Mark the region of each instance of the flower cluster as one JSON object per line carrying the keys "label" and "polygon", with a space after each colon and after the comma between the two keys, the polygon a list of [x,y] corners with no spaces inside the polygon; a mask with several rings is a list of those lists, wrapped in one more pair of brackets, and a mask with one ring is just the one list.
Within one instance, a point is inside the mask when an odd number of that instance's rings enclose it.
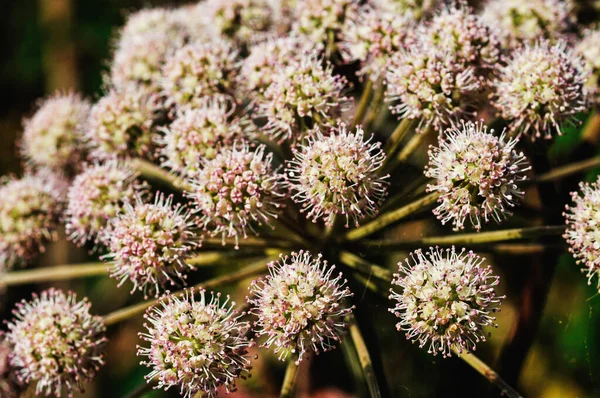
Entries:
{"label": "flower cluster", "polygon": [[236,390],[236,379],[249,377],[251,366],[248,350],[253,344],[246,335],[250,325],[240,320],[241,314],[234,309],[235,303],[229,301],[229,297],[221,304],[219,294],[211,293],[209,300],[204,290],[199,290],[196,298],[194,290],[188,290],[182,297],[170,296],[160,304],[150,308],[145,316],[149,323],[144,325],[148,330],[139,336],[151,346],[139,348],[138,355],[148,357],[147,362],[142,362],[153,369],[145,378],[150,380],[156,377],[158,381],[158,387],[167,389],[172,386],[180,386],[183,398],[190,398],[199,392],[210,398],[216,397],[218,388],[223,386],[228,393]]}
{"label": "flower cluster", "polygon": [[377,7],[393,14],[405,16],[415,20],[423,20],[429,18],[443,2],[439,0],[373,0],[373,2]]}
{"label": "flower cluster", "polygon": [[251,313],[258,317],[255,331],[259,336],[266,335],[268,340],[262,346],[268,348],[272,347],[281,361],[293,353],[296,363],[303,360],[305,355],[333,349],[345,333],[347,317],[351,315],[353,308],[344,303],[345,299],[352,296],[341,274],[334,275],[335,266],[329,266],[319,253],[315,258],[309,252],[302,251],[283,257],[277,262],[269,262],[269,275],[252,283],[248,300],[252,306]]}
{"label": "flower cluster", "polygon": [[0,271],[30,260],[37,254],[44,251],[44,243],[55,240],[59,216],[62,209],[62,203],[59,191],[40,175],[28,175],[20,179],[7,179],[0,184]]}
{"label": "flower cluster", "polygon": [[339,117],[348,109],[350,100],[342,94],[347,82],[343,77],[333,74],[332,66],[326,62],[324,67],[322,61],[315,52],[305,54],[298,60],[290,62],[287,66],[281,67],[264,93],[264,97],[257,105],[257,115],[266,118],[267,122],[263,129],[270,138],[281,142],[285,140],[299,140],[306,131],[315,125],[319,126],[332,125],[334,120]]}
{"label": "flower cluster", "polygon": [[14,370],[10,364],[10,355],[13,350],[11,346],[6,340],[4,333],[0,333],[0,396],[3,398],[17,398],[20,396],[19,391],[21,389],[14,373]]}
{"label": "flower cluster", "polygon": [[33,117],[25,121],[21,150],[23,155],[32,166],[70,173],[76,171],[79,164],[85,157],[86,153],[83,137],[83,130],[92,104],[77,94],[67,93],[65,94],[57,94],[41,102]]}
{"label": "flower cluster", "polygon": [[233,104],[223,98],[208,97],[201,100],[199,106],[182,111],[168,127],[162,129],[163,136],[158,139],[160,147],[159,151],[163,159],[163,165],[184,176],[192,177],[198,173],[201,160],[209,160],[214,159],[221,148],[229,147],[237,140],[242,139],[249,135],[250,121],[232,116],[235,110]]}
{"label": "flower cluster", "polygon": [[191,192],[187,192],[188,197],[192,199],[194,208],[199,215],[198,221],[211,236],[221,235],[224,243],[226,238],[234,238],[236,242],[236,249],[240,237],[247,238],[247,229],[254,231],[254,225],[268,224],[277,217],[281,206],[282,190],[282,176],[275,171],[272,165],[272,154],[265,154],[265,145],[260,145],[252,151],[247,143],[237,144],[230,148],[223,148],[215,158],[204,162],[197,175],[189,180],[191,187]]}
{"label": "flower cluster", "polygon": [[149,158],[153,157],[153,143],[156,139],[155,134],[154,123],[159,117],[161,107],[154,97],[145,94],[139,91],[130,89],[122,91],[113,90],[103,97],[93,106],[87,123],[85,135],[92,150],[91,154],[93,158],[100,160],[115,158],[136,157]]}
{"label": "flower cluster", "polygon": [[[566,207],[565,217],[568,228],[564,236],[570,246],[569,250],[577,260],[577,263],[583,265],[588,279],[588,284],[591,284],[592,278],[600,273],[600,178],[594,183],[580,183],[580,192],[571,192],[573,204]],[[597,285],[600,292],[600,280]]]}
{"label": "flower cluster", "polygon": [[38,295],[34,294],[32,301],[22,301],[13,312],[16,319],[8,323],[8,331],[6,338],[12,349],[10,356],[10,363],[16,370],[18,379],[23,383],[36,383],[36,395],[43,393],[47,395],[53,394],[59,398],[64,391],[71,397],[74,391],[82,391],[84,383],[92,379],[103,363],[103,347],[106,340],[104,336],[105,328],[101,317],[90,314],[90,304],[86,299],[78,301],[76,295],[51,288]]}
{"label": "flower cluster", "polygon": [[394,307],[389,310],[401,320],[396,324],[397,329],[406,332],[406,338],[418,343],[420,347],[427,347],[427,352],[436,355],[440,353],[445,357],[451,356],[453,351],[458,354],[475,350],[477,343],[487,340],[483,328],[489,326],[496,326],[493,314],[499,310],[503,296],[496,295],[495,288],[499,282],[499,278],[493,274],[491,267],[482,265],[485,259],[464,249],[458,252],[453,247],[449,249],[430,248],[426,253],[419,249],[411,253],[405,264],[399,263],[399,274],[394,275],[393,284],[401,288],[401,293],[391,289],[390,299],[397,301]]}
{"label": "flower cluster", "polygon": [[141,198],[137,196],[135,204],[125,203],[123,212],[111,220],[109,227],[110,233],[107,239],[107,246],[110,252],[102,258],[112,261],[111,276],[119,280],[119,286],[129,279],[133,284],[132,291],[138,290],[153,293],[157,296],[167,284],[175,285],[186,278],[185,272],[195,267],[186,263],[186,259],[192,254],[199,243],[189,212],[182,206],[172,204],[172,197],[165,198],[163,194],[157,194],[153,204],[143,202]]}
{"label": "flower cluster", "polygon": [[105,242],[107,238],[104,232],[109,220],[122,212],[124,203],[133,203],[136,195],[143,192],[143,186],[136,179],[138,175],[124,164],[114,161],[110,161],[101,165],[97,164],[88,167],[74,179],[73,183],[68,193],[67,202],[65,213],[67,234],[72,241],[79,245],[83,245],[86,241]]}
{"label": "flower cluster", "polygon": [[600,106],[600,47],[595,44],[600,43],[600,29],[586,31],[582,39],[574,48],[575,54],[583,58],[585,65],[585,69],[588,78],[584,86],[593,97],[591,99],[596,107]]}
{"label": "flower cluster", "polygon": [[497,137],[482,123],[463,122],[462,128],[450,128],[440,138],[440,144],[429,151],[429,165],[424,173],[436,182],[428,185],[428,190],[440,193],[438,206],[433,213],[444,223],[451,222],[455,230],[463,229],[467,219],[474,228],[478,230],[491,219],[500,222],[510,214],[510,210],[524,194],[519,184],[526,180],[525,171],[529,170],[528,163],[523,154],[515,150],[518,139],[506,140],[504,133]]}
{"label": "flower cluster", "polygon": [[528,45],[513,53],[508,63],[499,69],[499,76],[493,83],[494,88],[493,103],[503,118],[511,122],[510,129],[535,139],[543,136],[548,139],[555,134],[562,134],[561,124],[572,121],[576,113],[584,111],[587,107],[587,92],[583,89],[586,79],[583,63],[568,50],[564,41],[553,46],[549,41],[541,41],[533,45]]}
{"label": "flower cluster", "polygon": [[361,218],[366,216],[370,217],[376,214],[379,206],[386,193],[385,177],[378,174],[385,157],[379,143],[371,143],[372,137],[364,142],[364,132],[359,126],[354,133],[347,131],[345,124],[340,124],[337,128],[333,128],[326,137],[318,128],[295,150],[294,158],[286,167],[287,183],[293,194],[292,199],[301,205],[308,218],[315,222],[322,220],[329,226],[333,226],[337,214],[346,217],[346,227],[348,227],[350,218],[357,227]]}

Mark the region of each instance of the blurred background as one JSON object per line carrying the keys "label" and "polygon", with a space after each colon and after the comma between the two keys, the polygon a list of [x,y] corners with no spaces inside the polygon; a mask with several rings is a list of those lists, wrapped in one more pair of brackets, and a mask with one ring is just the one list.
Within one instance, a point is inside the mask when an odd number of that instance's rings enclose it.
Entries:
{"label": "blurred background", "polygon": [[[21,132],[22,119],[30,115],[37,99],[59,90],[74,89],[95,100],[102,93],[102,77],[111,53],[111,41],[128,12],[144,7],[183,3],[174,1],[102,0],[10,0],[2,4],[3,19],[0,32],[0,175],[20,174],[21,166],[16,148]],[[519,378],[518,389],[528,397],[600,397],[600,298],[594,286],[589,286],[570,255],[562,252],[544,312],[542,322]],[[498,396],[497,390],[457,358],[445,359],[431,356],[408,342],[394,327],[395,319],[387,310],[390,303],[360,286],[353,286],[357,300],[366,304],[358,307],[358,315],[385,397]],[[147,371],[135,354],[142,317],[109,328],[107,364],[81,397],[123,397],[140,386]],[[344,365],[345,350],[339,349],[303,364],[298,385],[298,396],[327,397],[365,396],[364,387],[353,382],[355,369]],[[502,275],[501,289],[508,297],[498,318],[499,327],[488,344],[481,344],[478,355],[492,366],[496,366],[502,345],[510,334],[517,317],[516,303],[533,261],[540,259],[510,256],[489,258],[497,272]],[[138,295],[130,296],[127,288],[116,289],[114,279],[98,278],[54,285],[75,291],[90,298],[95,313],[103,314],[143,299]],[[240,382],[240,391],[233,395],[243,397],[275,397],[284,373],[283,365],[261,350],[252,379]],[[40,260],[44,266],[89,261],[87,248],[79,249],[62,238]],[[21,287],[5,292],[0,304],[0,317],[7,319],[15,302],[43,287],[38,285]],[[580,126],[556,141],[552,150],[558,160],[576,144]],[[578,2],[575,8],[581,23],[597,21],[597,6],[591,2]],[[239,302],[244,301],[246,281],[237,286],[221,289]],[[406,229],[442,229],[435,225],[414,223],[405,225]],[[167,393],[160,391],[147,394],[154,397],[179,396],[177,390]],[[518,217],[530,217],[526,206],[512,222],[518,225]],[[390,267],[401,258],[387,260]],[[593,179],[593,172],[585,178]]]}

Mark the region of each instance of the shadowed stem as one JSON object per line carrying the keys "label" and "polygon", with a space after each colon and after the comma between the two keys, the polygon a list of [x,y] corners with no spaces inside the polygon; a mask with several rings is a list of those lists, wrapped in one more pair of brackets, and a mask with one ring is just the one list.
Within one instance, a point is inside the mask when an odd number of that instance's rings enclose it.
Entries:
{"label": "shadowed stem", "polygon": [[369,110],[364,120],[363,126],[365,131],[369,132],[371,126],[376,119],[378,115],[383,102],[385,91],[385,86],[380,78],[377,87],[374,93]]}
{"label": "shadowed stem", "polygon": [[172,174],[158,166],[142,159],[137,158],[131,160],[130,164],[132,168],[140,173],[143,179],[153,182],[157,182],[170,187],[174,191],[180,191],[184,190],[191,191],[191,189],[184,180]]}
{"label": "shadowed stem", "polygon": [[377,381],[374,372],[370,356],[361,332],[355,321],[350,324],[350,336],[357,352],[359,360],[364,376],[365,377],[371,398],[379,398],[381,395]]}
{"label": "shadowed stem", "polygon": [[291,359],[288,363],[280,393],[280,398],[287,398],[291,397],[294,387],[295,381],[297,374],[298,366],[295,361],[296,360]]}
{"label": "shadowed stem", "polygon": [[[243,268],[235,272],[225,275],[197,284],[193,288],[198,288],[211,289],[226,284],[235,282],[264,272],[267,268],[267,263],[279,256],[273,256],[271,257],[266,257]],[[112,325],[136,316],[144,312],[146,309],[167,299],[168,298],[164,296],[157,299],[150,300],[118,310],[104,316],[104,321],[106,326]],[[185,293],[187,289],[183,289],[173,294],[180,295]]]}
{"label": "shadowed stem", "polygon": [[439,195],[436,191],[398,209],[387,212],[380,215],[372,221],[362,226],[350,231],[345,235],[345,239],[349,241],[354,241],[374,233],[382,229],[395,222],[407,217],[420,210],[430,207],[438,199]]}
{"label": "shadowed stem", "polygon": [[529,183],[533,184],[538,183],[547,182],[556,180],[594,168],[599,167],[600,165],[600,155],[592,158],[584,160],[579,162],[571,163],[565,166],[560,167],[553,169],[546,173],[537,176],[532,179]]}
{"label": "shadowed stem", "polygon": [[386,143],[384,149],[386,156],[384,163],[383,168],[385,168],[386,164],[390,161],[400,145],[403,139],[410,130],[413,123],[413,119],[404,118],[397,126]]}
{"label": "shadowed stem", "polygon": [[125,398],[139,398],[145,395],[151,391],[154,387],[156,385],[156,381],[154,379],[152,380],[146,381],[142,384],[140,385],[128,394]]}
{"label": "shadowed stem", "polygon": [[458,356],[475,370],[483,376],[491,383],[497,386],[500,390],[502,395],[504,395],[510,398],[524,398],[521,394],[514,389],[498,375],[495,371],[473,354],[469,353],[465,353],[459,354],[455,349],[454,351]]}
{"label": "shadowed stem", "polygon": [[565,230],[565,226],[560,225],[558,226],[550,226],[528,227],[475,233],[455,234],[456,235],[426,237],[418,239],[402,241],[394,240],[367,240],[359,242],[362,246],[393,250],[402,250],[427,245],[437,245],[441,246],[460,245],[469,245],[499,242],[546,236],[551,236],[562,235]]}
{"label": "shadowed stem", "polygon": [[378,265],[372,263],[350,252],[346,251],[342,251],[340,254],[340,261],[349,267],[356,270],[361,273],[368,276],[374,276],[381,280],[387,281],[391,281],[393,275],[391,271]]}
{"label": "shadowed stem", "polygon": [[89,263],[62,265],[37,269],[29,270],[6,272],[0,279],[0,286],[8,286],[24,284],[65,280],[102,275],[108,275],[108,265],[102,262],[94,262]]}
{"label": "shadowed stem", "polygon": [[373,81],[367,76],[366,78],[367,80],[364,87],[353,121],[353,127],[361,124],[364,118],[368,108],[373,90]]}
{"label": "shadowed stem", "polygon": [[[290,242],[277,239],[270,239],[269,241],[262,239],[249,237],[249,238],[239,240],[238,245],[240,249],[235,251],[238,252],[248,249],[258,249],[262,248],[266,249],[277,248],[289,248],[292,246]],[[207,238],[202,241],[202,246],[219,247],[226,247],[229,249],[236,244],[235,240],[229,239],[222,240],[221,238]]]}

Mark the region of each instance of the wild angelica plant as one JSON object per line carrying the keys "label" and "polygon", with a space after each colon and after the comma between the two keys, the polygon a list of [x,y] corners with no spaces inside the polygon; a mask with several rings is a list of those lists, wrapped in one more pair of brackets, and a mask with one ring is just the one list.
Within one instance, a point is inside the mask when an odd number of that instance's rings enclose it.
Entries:
{"label": "wild angelica plant", "polygon": [[[146,9],[131,14],[114,41],[113,59],[105,79],[105,94],[93,105],[77,93],[58,93],[41,102],[32,118],[26,120],[20,149],[27,170],[22,178],[8,177],[0,187],[0,284],[4,287],[104,275],[154,298],[100,317],[90,314],[90,303],[52,288],[18,305],[0,345],[0,392],[9,397],[31,386],[39,394],[71,395],[102,370],[106,328],[147,311],[138,354],[151,369],[146,378],[149,386],[177,389],[185,398],[234,391],[249,376],[256,356],[255,341],[288,363],[280,397],[292,396],[296,371],[311,356],[344,345],[347,362],[358,365],[370,396],[382,396],[369,352],[371,343],[361,335],[361,317],[352,313],[373,304],[354,295],[352,289],[370,289],[398,317],[397,330],[432,355],[458,356],[512,398],[521,396],[501,374],[523,366],[520,358],[496,372],[471,353],[489,334],[502,300],[499,276],[478,252],[543,256],[551,259],[537,283],[549,289],[557,242],[562,233],[574,257],[595,284],[600,267],[600,182],[582,183],[569,204],[560,201],[564,188],[554,183],[600,166],[598,156],[550,169],[549,143],[591,111],[581,144],[598,146],[600,121],[594,110],[598,103],[598,31],[575,25],[566,5],[559,0],[491,1],[479,15],[462,2],[454,5],[440,2],[325,0],[210,0],[177,8]],[[105,262],[22,271],[57,235],[61,222],[69,240],[78,245],[93,244],[92,254]],[[246,307],[204,292],[255,277],[249,285]],[[166,289],[198,280],[196,269],[219,265],[230,271],[175,293]],[[513,218],[513,213],[537,190],[543,217]],[[440,234],[397,232],[408,219],[418,220]],[[540,317],[534,313],[519,327],[536,329]],[[387,265],[393,256],[405,257],[393,275]],[[511,339],[502,352],[530,349]],[[527,298],[543,305],[543,288]]]}

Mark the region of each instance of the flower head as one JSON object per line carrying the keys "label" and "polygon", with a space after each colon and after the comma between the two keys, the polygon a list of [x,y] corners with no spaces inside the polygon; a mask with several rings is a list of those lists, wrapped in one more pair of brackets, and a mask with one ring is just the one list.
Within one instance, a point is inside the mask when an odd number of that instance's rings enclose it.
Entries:
{"label": "flower head", "polygon": [[21,395],[19,393],[20,387],[16,379],[16,375],[14,374],[14,370],[10,364],[10,355],[13,351],[12,346],[6,340],[4,333],[0,333],[0,396],[3,398],[17,398]]}
{"label": "flower head", "polygon": [[518,139],[505,140],[504,132],[500,137],[493,136],[494,130],[488,131],[483,122],[477,123],[463,123],[462,128],[452,128],[447,130],[445,134],[440,136],[440,144],[429,151],[429,164],[425,172],[426,176],[435,179],[434,183],[428,185],[428,190],[440,193],[439,204],[433,213],[444,223],[451,222],[455,230],[463,229],[467,219],[474,228],[478,230],[491,219],[500,222],[511,214],[510,210],[524,194],[519,184],[526,180],[525,171],[529,169],[528,163],[523,154],[515,150]]}
{"label": "flower head", "polygon": [[412,19],[418,21],[425,19],[431,16],[442,2],[439,0],[373,0],[373,3],[379,8],[396,15],[401,15]]}
{"label": "flower head", "polygon": [[[564,214],[566,218],[567,230],[564,236],[570,246],[569,250],[577,260],[577,264],[581,264],[590,284],[593,277],[600,274],[600,176],[595,183],[580,183],[580,192],[575,192],[571,193],[573,204],[566,206],[566,211]],[[600,281],[597,281],[598,290],[600,291]]]}
{"label": "flower head", "polygon": [[588,78],[584,86],[593,97],[592,100],[597,107],[600,106],[600,46],[596,45],[600,42],[600,29],[595,30],[587,30],[582,38],[575,47],[575,54],[583,58]]}
{"label": "flower head", "polygon": [[232,85],[237,71],[237,53],[227,42],[216,39],[211,41],[196,41],[177,50],[173,56],[169,57],[164,67],[162,83],[164,94],[167,98],[167,102],[181,108],[199,106],[203,97],[221,94],[229,94],[233,89]]}
{"label": "flower head", "polygon": [[180,386],[182,397],[189,398],[202,391],[209,398],[217,397],[217,389],[223,385],[228,393],[236,390],[236,379],[249,377],[251,367],[248,349],[254,344],[247,336],[250,324],[239,320],[242,315],[234,309],[235,303],[229,301],[229,297],[221,304],[220,295],[212,293],[208,299],[204,290],[199,289],[196,297],[193,290],[186,291],[185,295],[179,297],[169,295],[161,304],[149,308],[145,316],[149,324],[144,325],[148,331],[139,335],[143,340],[150,343],[150,347],[139,347],[138,356],[144,356],[148,358],[144,364],[153,369],[145,378],[150,380],[156,377],[158,381],[158,387],[167,389],[172,386]]}
{"label": "flower head", "polygon": [[155,34],[165,35],[175,45],[184,43],[190,36],[188,25],[178,9],[172,9],[158,7],[142,9],[130,14],[120,32],[119,39],[122,42],[130,40],[135,40],[136,37]]}
{"label": "flower head", "polygon": [[92,150],[91,157],[100,160],[115,158],[137,157],[152,158],[154,150],[153,143],[157,134],[154,125],[160,114],[161,106],[156,99],[136,90],[129,89],[124,91],[118,91],[112,90],[98,101],[92,108],[86,128],[86,138]]}
{"label": "flower head", "polygon": [[123,212],[108,222],[110,233],[107,239],[108,254],[102,257],[112,262],[111,276],[119,280],[119,287],[129,279],[133,284],[132,292],[136,290],[157,294],[168,284],[175,285],[185,280],[185,272],[195,267],[186,263],[186,259],[191,255],[199,244],[189,212],[181,205],[173,205],[171,196],[165,198],[163,194],[158,194],[153,204],[144,203],[138,195],[135,204],[125,203]]}
{"label": "flower head", "polygon": [[201,100],[198,107],[182,111],[170,125],[162,130],[163,136],[158,140],[161,145],[159,150],[163,160],[163,165],[182,175],[192,177],[198,173],[202,161],[214,159],[221,147],[230,147],[237,139],[241,139],[248,135],[250,121],[232,116],[235,104],[222,98],[207,97]]}
{"label": "flower head", "polygon": [[425,42],[418,46],[413,46],[409,50],[399,52],[391,61],[386,78],[387,84],[387,101],[398,104],[390,105],[390,110],[402,118],[415,119],[419,121],[417,131],[421,132],[430,127],[440,131],[444,126],[454,124],[462,117],[474,115],[473,106],[474,99],[481,87],[475,68],[466,64],[458,58],[458,54],[452,51],[441,49]]}
{"label": "flower head", "polygon": [[85,158],[85,146],[83,140],[83,127],[87,119],[91,106],[89,102],[78,94],[69,93],[65,94],[57,94],[41,102],[38,109],[31,119],[25,121],[21,148],[23,155],[32,166],[50,169],[63,172],[72,172],[76,170],[79,162]]}
{"label": "flower head", "polygon": [[334,276],[335,266],[329,266],[319,253],[315,258],[309,252],[301,251],[290,256],[284,256],[278,261],[269,263],[269,275],[251,283],[248,301],[253,307],[250,312],[258,317],[255,331],[258,336],[266,335],[267,339],[262,347],[268,348],[273,347],[280,360],[285,360],[290,354],[294,355],[298,364],[308,354],[331,350],[340,342],[347,326],[346,318],[351,315],[353,307],[348,307],[344,300],[352,295],[340,273]]}
{"label": "flower head", "polygon": [[79,301],[74,293],[65,293],[60,290],[50,289],[38,295],[34,294],[32,301],[22,301],[13,312],[15,319],[8,323],[7,340],[13,348],[10,358],[11,366],[15,367],[19,381],[27,384],[36,383],[36,395],[43,394],[48,395],[53,394],[58,398],[64,391],[71,397],[74,391],[82,391],[84,383],[92,380],[103,362],[103,346],[106,341],[104,324],[102,318],[90,314],[90,304],[86,299]]}
{"label": "flower head", "polygon": [[345,216],[347,228],[351,217],[356,227],[361,218],[375,215],[386,192],[385,178],[378,175],[378,171],[386,157],[378,143],[371,143],[372,137],[365,141],[363,131],[359,126],[354,133],[348,131],[342,122],[338,127],[331,130],[329,135],[325,136],[318,128],[308,137],[307,141],[294,150],[294,159],[290,161],[286,169],[288,185],[293,194],[291,198],[302,206],[302,211],[307,213],[307,217],[313,221],[324,220],[326,225],[332,226],[337,214]]}
{"label": "flower head", "polygon": [[584,87],[586,75],[582,61],[567,50],[564,42],[553,45],[546,41],[542,41],[533,46],[528,45],[515,52],[507,65],[500,68],[498,77],[493,84],[495,89],[493,104],[504,118],[511,122],[511,130],[530,136],[532,140],[543,136],[547,139],[552,138],[553,134],[562,135],[561,124],[573,121],[574,115],[587,109],[587,93]]}
{"label": "flower head", "polygon": [[483,327],[496,326],[493,314],[500,310],[501,300],[505,297],[496,295],[495,288],[499,282],[499,277],[493,274],[491,267],[482,265],[485,259],[470,251],[463,249],[458,253],[454,247],[446,249],[431,248],[426,253],[420,249],[411,253],[405,264],[399,263],[399,274],[395,274],[392,284],[401,287],[401,293],[391,289],[390,299],[398,302],[389,310],[401,320],[396,324],[397,329],[405,331],[407,339],[419,344],[421,348],[427,346],[427,352],[434,355],[441,353],[443,357],[451,357],[453,349],[458,353],[474,351],[478,342],[487,340]]}
{"label": "flower head", "polygon": [[96,164],[88,167],[76,177],[68,193],[67,199],[68,201],[65,213],[66,221],[66,231],[70,239],[78,245],[83,245],[86,241],[105,242],[107,237],[104,233],[108,220],[116,216],[123,211],[124,204],[134,202],[136,194],[143,192],[144,188],[136,179],[138,174],[126,166],[116,161],[110,161],[102,165]]}
{"label": "flower head", "polygon": [[530,0],[526,1],[516,0],[489,0],[482,14],[482,19],[491,26],[495,27],[500,34],[504,47],[515,48],[524,43],[532,43],[540,39],[547,39],[554,41],[564,37],[565,33],[573,23],[571,20],[569,2],[562,0]]}
{"label": "flower head", "polygon": [[56,230],[60,213],[62,209],[62,203],[60,193],[55,190],[53,185],[38,175],[27,175],[21,179],[6,179],[0,183],[0,270],[10,268],[22,262],[27,262],[40,252],[43,252],[45,242],[56,240]]}
{"label": "flower head", "polygon": [[199,222],[211,236],[221,235],[224,243],[225,238],[234,238],[236,242],[236,249],[239,237],[247,238],[247,228],[254,232],[254,225],[269,224],[273,218],[277,218],[281,206],[282,192],[282,176],[273,169],[272,160],[272,154],[265,154],[266,146],[260,145],[252,150],[247,143],[237,143],[230,148],[223,148],[219,154],[212,160],[204,161],[201,169],[194,178],[189,180],[192,190],[186,193],[193,201],[195,211],[199,214]]}
{"label": "flower head", "polygon": [[350,106],[350,99],[342,94],[347,83],[342,76],[334,75],[330,64],[321,60],[316,53],[308,53],[302,55],[298,60],[291,62],[286,66],[280,68],[264,93],[264,98],[258,102],[257,112],[259,116],[266,118],[267,122],[264,128],[265,133],[272,138],[280,141],[289,140],[298,140],[310,127],[332,125],[334,120],[338,118]]}
{"label": "flower head", "polygon": [[362,7],[356,18],[348,23],[342,34],[343,39],[340,45],[343,58],[347,61],[360,61],[362,67],[359,73],[366,75],[373,81],[377,81],[381,75],[385,74],[391,58],[413,40],[410,29],[413,28],[413,22],[411,18],[371,7]]}

